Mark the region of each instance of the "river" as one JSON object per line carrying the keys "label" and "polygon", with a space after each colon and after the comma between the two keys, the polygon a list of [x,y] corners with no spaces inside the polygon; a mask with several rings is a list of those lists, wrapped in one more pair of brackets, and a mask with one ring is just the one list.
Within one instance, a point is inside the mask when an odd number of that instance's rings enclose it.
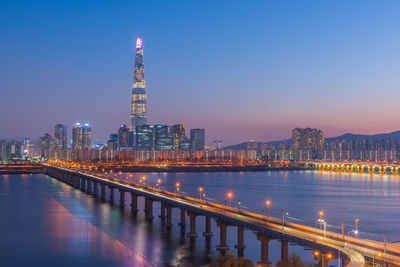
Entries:
{"label": "river", "polygon": [[[116,206],[112,206],[45,175],[36,174],[32,175],[0,175],[0,248],[3,266],[72,266],[162,266],[166,263],[175,264],[182,261],[198,266],[213,260],[218,253],[215,248],[219,241],[218,230],[214,221],[212,226],[214,235],[208,242],[201,234],[204,230],[204,217],[197,217],[197,231],[199,235],[193,243],[186,237],[177,224],[179,220],[179,210],[173,209],[173,228],[169,230],[160,224],[160,220],[157,215],[152,222],[145,221],[143,211],[144,202],[139,198],[139,206],[141,210],[136,217],[131,214],[128,206],[123,210]],[[399,177],[386,175],[351,174],[310,171],[272,171],[268,172],[190,173],[133,173],[115,174],[118,178],[137,181],[145,176],[147,185],[155,185],[160,178],[162,188],[174,191],[176,182],[180,182],[180,193],[195,196],[199,194],[198,188],[202,187],[210,200],[224,204],[228,192],[234,194],[229,204],[236,205],[240,200],[240,208],[261,213],[266,211],[265,200],[271,200],[270,216],[281,217],[283,207],[287,220],[313,226],[318,226],[319,211],[324,211],[324,218],[327,222],[328,230],[340,232],[341,222],[345,223],[345,234],[354,235],[355,219],[359,219],[358,225],[359,237],[382,241],[386,233],[389,242],[400,241],[400,232],[399,228],[400,212]],[[252,231],[245,231],[245,256],[255,262],[260,259],[260,245]],[[313,260],[311,251],[291,243],[289,253],[295,252],[308,262]],[[273,239],[270,243],[270,260],[275,264],[280,257],[280,242]],[[236,241],[236,228],[228,227],[228,244],[233,252]],[[154,216],[159,214],[159,203],[154,203]]]}

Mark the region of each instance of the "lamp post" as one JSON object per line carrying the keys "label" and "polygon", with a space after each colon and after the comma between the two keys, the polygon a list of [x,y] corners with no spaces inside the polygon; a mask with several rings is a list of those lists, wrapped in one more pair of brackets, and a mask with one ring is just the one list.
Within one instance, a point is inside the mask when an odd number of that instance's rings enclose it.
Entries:
{"label": "lamp post", "polygon": [[320,224],[320,230],[322,227],[323,220],[322,217],[324,214],[323,210],[322,212],[321,210],[319,213],[319,220],[318,220]]}
{"label": "lamp post", "polygon": [[160,186],[162,182],[162,181],[163,180],[159,179],[158,178],[156,186],[159,188],[160,188]]}
{"label": "lamp post", "polygon": [[198,188],[199,192],[200,199],[202,199],[202,193],[204,189],[202,188],[204,187],[200,187]]}
{"label": "lamp post", "polygon": [[[229,206],[230,202],[230,201],[233,196],[233,193],[229,192],[227,193],[228,203]],[[227,201],[225,198],[225,206],[227,206]]]}
{"label": "lamp post", "polygon": [[355,231],[354,231],[356,238],[358,235],[358,223],[359,219],[357,217],[355,220]]}
{"label": "lamp post", "polygon": [[269,208],[271,203],[268,199],[266,202],[267,210],[266,208],[267,217],[267,221],[269,221]]}
{"label": "lamp post", "polygon": [[180,189],[180,183],[178,182],[175,184],[176,188],[176,192],[178,193]]}

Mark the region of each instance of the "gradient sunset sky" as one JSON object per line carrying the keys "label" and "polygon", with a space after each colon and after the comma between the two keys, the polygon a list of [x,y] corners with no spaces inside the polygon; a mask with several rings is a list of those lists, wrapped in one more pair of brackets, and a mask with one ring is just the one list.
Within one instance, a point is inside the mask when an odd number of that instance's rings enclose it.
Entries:
{"label": "gradient sunset sky", "polygon": [[348,132],[368,134],[400,130],[400,1],[234,1],[230,0],[190,1],[71,1],[37,1],[2,0],[0,4],[0,91],[0,137],[23,136],[35,138],[47,132],[53,133],[53,126],[58,123],[68,124],[70,137],[71,125],[76,121],[92,123],[94,141],[103,141],[123,123],[129,122],[135,43],[137,37],[143,38],[145,68],[147,85],[149,124],[167,124],[184,123],[187,128],[206,128],[207,143],[220,138],[227,145],[251,140],[266,141],[290,138],[293,127],[313,127],[322,129],[327,137],[339,135]]}

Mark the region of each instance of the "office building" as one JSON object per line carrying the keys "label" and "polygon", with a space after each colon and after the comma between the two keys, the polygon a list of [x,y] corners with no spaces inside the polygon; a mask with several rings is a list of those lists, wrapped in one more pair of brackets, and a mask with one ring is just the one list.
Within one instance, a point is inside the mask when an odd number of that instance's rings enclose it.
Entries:
{"label": "office building", "polygon": [[173,149],[178,150],[179,148],[180,142],[183,137],[185,137],[185,129],[183,124],[175,124],[177,125],[173,125],[171,129],[172,129],[173,141]]}
{"label": "office building", "polygon": [[190,150],[193,151],[197,151],[204,150],[205,146],[205,129],[191,129],[190,132]]}
{"label": "office building", "polygon": [[184,136],[180,139],[179,144],[179,150],[189,150],[190,148],[190,140],[185,136]]}
{"label": "office building", "polygon": [[127,125],[126,124],[122,124],[118,130],[118,143],[119,149],[123,149],[129,147],[130,145],[130,131]]}
{"label": "office building", "polygon": [[151,125],[142,125],[136,127],[135,141],[137,150],[153,150],[154,148],[154,127]]}
{"label": "office building", "polygon": [[173,147],[173,136],[169,126],[163,125],[154,125],[154,134],[155,146],[155,150],[171,150]]}
{"label": "office building", "polygon": [[68,148],[67,145],[67,125],[57,124],[54,129],[54,136],[56,149],[60,149],[65,150]]}
{"label": "office building", "polygon": [[147,124],[146,87],[144,70],[143,47],[142,43],[142,39],[137,38],[136,46],[136,50],[134,71],[131,106],[131,131],[135,131],[136,127],[139,126],[145,125]]}

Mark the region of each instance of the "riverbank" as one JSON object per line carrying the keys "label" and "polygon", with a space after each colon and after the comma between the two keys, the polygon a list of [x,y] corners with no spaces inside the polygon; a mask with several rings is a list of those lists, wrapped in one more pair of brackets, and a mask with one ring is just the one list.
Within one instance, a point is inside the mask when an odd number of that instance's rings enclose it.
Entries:
{"label": "riverbank", "polygon": [[249,172],[258,171],[256,172],[265,171],[288,171],[307,170],[311,170],[310,168],[300,167],[271,167],[263,165],[253,165],[249,166],[125,166],[105,167],[104,169],[107,171],[113,170],[115,172]]}

